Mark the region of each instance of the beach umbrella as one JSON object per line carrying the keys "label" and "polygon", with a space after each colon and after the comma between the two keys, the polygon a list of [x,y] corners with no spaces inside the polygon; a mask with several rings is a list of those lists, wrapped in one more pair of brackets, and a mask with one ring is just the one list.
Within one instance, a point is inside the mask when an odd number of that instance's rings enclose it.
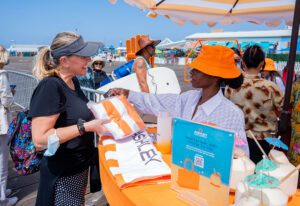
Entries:
{"label": "beach umbrella", "polygon": [[281,148],[285,150],[288,150],[288,146],[282,142],[279,138],[268,137],[267,136],[264,140],[268,142],[270,144],[276,147]]}
{"label": "beach umbrella", "polygon": [[[295,4],[295,0],[221,0],[149,0],[123,0],[128,4],[148,12],[147,16],[154,18],[158,15],[164,16],[179,24],[183,24],[187,22],[191,22],[195,24],[207,23],[209,26],[213,26],[219,23],[226,25],[243,21],[246,21],[259,24],[263,23],[269,26],[278,26],[281,22],[285,22],[288,25],[292,25],[292,20]],[[117,0],[110,0],[111,3],[115,3]]]}
{"label": "beach umbrella", "polygon": [[246,184],[250,187],[261,189],[266,188],[274,188],[278,186],[280,182],[277,178],[270,176],[267,175],[262,173],[260,173],[256,174],[248,175],[244,180]]}

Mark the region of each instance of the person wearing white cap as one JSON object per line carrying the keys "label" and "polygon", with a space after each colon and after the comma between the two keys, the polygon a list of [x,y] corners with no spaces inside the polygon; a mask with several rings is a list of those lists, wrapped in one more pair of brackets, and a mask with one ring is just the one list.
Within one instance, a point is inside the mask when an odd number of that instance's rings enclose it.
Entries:
{"label": "person wearing white cap", "polygon": [[107,75],[105,71],[103,71],[104,65],[105,67],[106,58],[103,56],[95,56],[92,61],[92,65],[91,65],[93,70],[94,78],[95,89],[97,89],[99,88],[102,81],[106,78],[107,78]]}

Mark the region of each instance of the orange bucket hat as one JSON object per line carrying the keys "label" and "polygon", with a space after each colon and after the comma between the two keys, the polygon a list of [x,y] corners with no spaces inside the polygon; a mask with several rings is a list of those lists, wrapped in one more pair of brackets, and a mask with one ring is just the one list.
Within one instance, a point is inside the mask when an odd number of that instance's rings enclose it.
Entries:
{"label": "orange bucket hat", "polygon": [[203,46],[200,53],[197,57],[189,66],[206,74],[212,76],[221,77],[219,78],[229,79],[236,78],[241,75],[241,74],[240,70],[236,67],[234,59],[234,51],[231,49],[224,46],[205,46],[207,45]]}
{"label": "orange bucket hat", "polygon": [[276,69],[274,61],[270,58],[266,58],[265,61],[266,65],[265,63],[265,69],[264,67],[263,71],[277,71],[277,69]]}

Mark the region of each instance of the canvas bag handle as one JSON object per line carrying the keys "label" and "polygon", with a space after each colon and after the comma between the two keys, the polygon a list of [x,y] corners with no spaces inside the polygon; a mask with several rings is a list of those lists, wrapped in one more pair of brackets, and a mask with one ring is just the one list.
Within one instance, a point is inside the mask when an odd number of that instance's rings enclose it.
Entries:
{"label": "canvas bag handle", "polygon": [[196,171],[194,169],[194,163],[191,159],[187,158],[186,158],[184,162],[184,169],[188,169],[187,168],[186,166],[188,162],[191,162],[192,164],[192,171]]}

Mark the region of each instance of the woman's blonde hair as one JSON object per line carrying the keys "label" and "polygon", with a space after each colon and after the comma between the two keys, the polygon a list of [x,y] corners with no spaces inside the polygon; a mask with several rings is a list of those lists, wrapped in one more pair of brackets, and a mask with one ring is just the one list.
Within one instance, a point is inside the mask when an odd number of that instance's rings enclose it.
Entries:
{"label": "woman's blonde hair", "polygon": [[0,46],[0,68],[1,70],[3,66],[7,64],[8,64],[9,56],[9,55],[6,49],[1,44]]}
{"label": "woman's blonde hair", "polygon": [[71,32],[62,32],[58,34],[57,34],[53,41],[52,42],[50,47],[45,47],[40,50],[36,57],[33,69],[33,74],[40,80],[50,76],[56,76],[58,71],[57,70],[59,63],[59,58],[54,59],[51,55],[50,51],[53,50],[60,48],[66,45],[68,45],[75,41],[80,37],[78,34]]}

